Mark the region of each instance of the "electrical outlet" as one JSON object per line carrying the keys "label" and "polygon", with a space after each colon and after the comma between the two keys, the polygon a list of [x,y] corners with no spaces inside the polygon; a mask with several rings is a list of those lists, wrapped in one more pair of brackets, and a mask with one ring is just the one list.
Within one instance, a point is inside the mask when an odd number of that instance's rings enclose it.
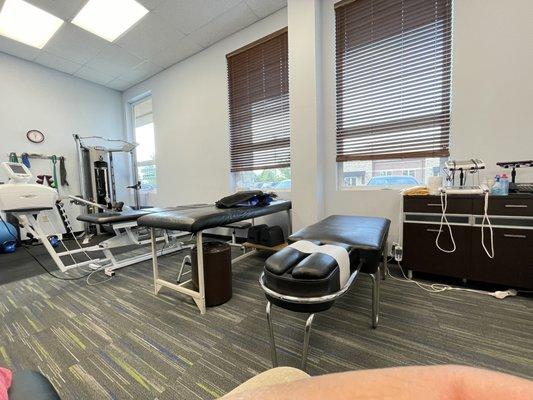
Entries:
{"label": "electrical outlet", "polygon": [[401,262],[403,258],[403,249],[400,245],[396,245],[394,248],[394,258],[397,262]]}

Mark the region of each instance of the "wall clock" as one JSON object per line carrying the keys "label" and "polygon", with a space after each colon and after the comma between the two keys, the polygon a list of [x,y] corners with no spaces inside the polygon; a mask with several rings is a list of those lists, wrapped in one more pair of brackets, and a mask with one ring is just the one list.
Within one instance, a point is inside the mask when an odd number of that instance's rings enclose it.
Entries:
{"label": "wall clock", "polygon": [[44,141],[45,137],[43,133],[37,130],[29,130],[26,135],[28,140],[34,143],[40,143]]}

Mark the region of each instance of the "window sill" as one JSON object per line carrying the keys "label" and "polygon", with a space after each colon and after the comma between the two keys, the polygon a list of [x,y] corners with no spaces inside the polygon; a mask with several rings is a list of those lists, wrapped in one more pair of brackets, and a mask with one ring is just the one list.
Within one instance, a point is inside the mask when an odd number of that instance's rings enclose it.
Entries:
{"label": "window sill", "polygon": [[403,185],[399,186],[388,186],[384,187],[376,186],[368,186],[346,187],[338,187],[337,190],[339,192],[347,192],[370,191],[399,191],[403,190],[407,188],[414,187],[411,185]]}

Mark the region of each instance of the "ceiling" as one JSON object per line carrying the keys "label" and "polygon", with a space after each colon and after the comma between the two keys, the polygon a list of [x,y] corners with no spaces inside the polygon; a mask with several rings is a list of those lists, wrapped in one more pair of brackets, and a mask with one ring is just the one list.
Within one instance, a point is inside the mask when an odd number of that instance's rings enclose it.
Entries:
{"label": "ceiling", "polygon": [[[122,91],[150,77],[168,67],[196,53],[222,39],[246,27],[286,6],[286,0],[136,0],[150,10],[147,15],[114,42],[109,42],[70,23],[70,22],[88,0],[25,0],[67,21],[41,50],[17,42],[0,35],[0,51],[118,90]],[[0,7],[4,1],[0,0]]]}

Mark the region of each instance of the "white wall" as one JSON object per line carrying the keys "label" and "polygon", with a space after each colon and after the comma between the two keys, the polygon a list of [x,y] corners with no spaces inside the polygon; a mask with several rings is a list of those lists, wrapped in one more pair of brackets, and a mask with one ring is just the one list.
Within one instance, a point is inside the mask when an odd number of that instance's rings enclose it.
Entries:
{"label": "white wall", "polygon": [[[123,127],[122,98],[119,92],[5,54],[0,53],[0,139],[0,161],[7,161],[9,152],[41,153],[63,155],[66,159],[67,174],[70,185],[68,189],[61,188],[61,194],[79,194],[78,164],[75,143],[72,135],[76,133],[83,135],[99,135],[112,138],[123,138],[124,131]],[[117,174],[117,189],[122,197],[126,194],[121,188],[126,185],[129,174],[124,165],[119,163]],[[52,174],[51,162],[31,160],[33,174]],[[45,133],[45,141],[40,144],[33,144],[26,139],[26,132],[31,129],[37,129]],[[4,174],[0,171],[0,181],[6,180]]]}
{"label": "white wall", "polygon": [[[232,184],[230,174],[229,129],[229,116],[226,54],[287,26],[287,15],[284,9],[230,36],[199,53],[175,65],[123,93],[125,103],[151,91],[153,101],[158,189],[152,203],[157,206],[167,206],[197,203],[211,203],[232,192]],[[280,219],[276,217],[271,223],[282,223]]]}
{"label": "white wall", "polygon": [[[454,0],[452,129],[451,157],[457,159],[477,157],[485,160],[489,167],[487,174],[491,176],[499,170],[494,164],[501,160],[533,158],[533,116],[531,67],[533,63],[533,2],[526,0],[514,0],[511,4],[497,0]],[[287,25],[287,11],[281,10],[275,14],[237,33],[194,56],[174,66],[124,93],[124,100],[128,101],[151,90],[154,100],[154,116],[156,131],[159,191],[156,198],[156,205],[166,205],[213,201],[231,190],[229,163],[226,63],[225,54]],[[334,0],[322,0],[321,21],[317,21],[321,34],[322,95],[321,100],[324,153],[325,214],[349,214],[382,216],[393,220],[389,241],[398,240],[398,217],[400,210],[400,196],[398,190],[373,190],[339,191],[337,187],[337,175],[335,157],[335,89]],[[518,175],[522,181],[533,181],[533,170],[521,170]],[[297,25],[299,21],[293,19],[291,26]]]}
{"label": "white wall", "polygon": [[[451,151],[451,159],[482,158],[488,165],[487,175],[492,176],[499,171],[496,161],[533,159],[533,22],[533,2],[529,0],[514,0],[508,3],[497,0],[455,0],[454,4]],[[334,14],[333,5],[337,0],[324,0],[322,5],[323,73],[323,112],[326,140],[326,214],[343,213],[349,214],[383,216],[392,220],[389,242],[398,239],[398,215],[400,211],[400,196],[398,190],[371,190],[341,191],[337,190],[335,155],[335,81]],[[519,180],[533,182],[533,169],[519,171]]]}

